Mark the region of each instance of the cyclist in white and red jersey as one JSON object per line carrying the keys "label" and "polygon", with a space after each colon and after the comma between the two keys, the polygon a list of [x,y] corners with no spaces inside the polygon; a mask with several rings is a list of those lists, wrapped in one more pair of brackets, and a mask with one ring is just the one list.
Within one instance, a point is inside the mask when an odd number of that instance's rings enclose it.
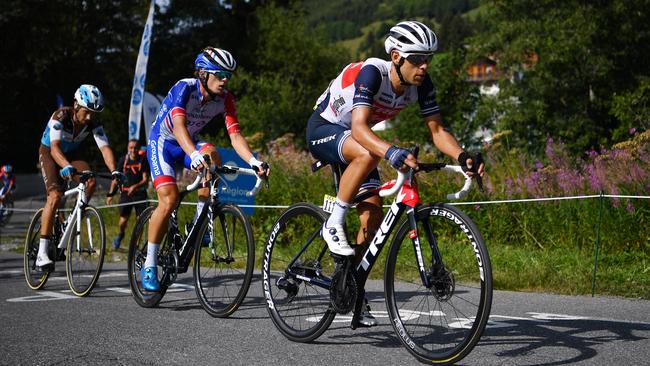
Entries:
{"label": "cyclist in white and red jersey", "polygon": [[[385,43],[385,50],[391,56],[389,61],[373,58],[346,66],[338,77],[334,79],[318,100],[314,112],[308,121],[307,138],[309,149],[314,157],[325,162],[341,166],[344,170],[333,211],[322,227],[322,234],[331,252],[346,256],[355,255],[355,249],[349,245],[343,226],[345,215],[353,199],[360,189],[370,189],[378,187],[380,183],[377,167],[382,156],[396,169],[417,168],[417,161],[407,150],[390,144],[376,135],[371,129],[374,124],[394,117],[409,104],[419,102],[421,115],[429,129],[435,146],[448,156],[471,168],[474,163],[478,163],[477,173],[483,176],[483,164],[474,161],[459,145],[456,139],[443,125],[432,81],[427,73],[428,64],[437,48],[437,36],[425,25],[416,21],[404,21],[392,27]],[[373,196],[356,205],[361,226],[356,239],[358,243],[366,245],[371,240],[380,224],[382,213],[380,196]],[[376,324],[367,307],[360,320],[362,325],[371,326]],[[357,252],[361,253],[363,246],[359,244]]]}
{"label": "cyclist in white and red jersey", "polygon": [[[44,270],[50,270],[54,264],[47,254],[49,243],[53,228],[54,215],[65,190],[64,180],[74,179],[74,172],[89,170],[90,168],[79,148],[85,139],[92,134],[106,164],[115,179],[123,180],[123,174],[116,170],[114,155],[102,125],[96,117],[104,108],[103,96],[96,86],[85,84],[76,89],[73,107],[63,107],[54,112],[47,124],[41,139],[41,144],[39,148],[39,162],[47,194],[47,200],[42,212],[39,248],[36,262],[36,266]],[[92,179],[86,183],[86,195],[88,199],[93,195],[96,180]]]}
{"label": "cyclist in white and red jersey", "polygon": [[[197,140],[196,135],[211,119],[218,115],[223,115],[232,146],[241,158],[262,174],[269,175],[269,165],[255,158],[245,138],[240,132],[239,122],[237,118],[234,97],[225,87],[232,77],[236,67],[236,61],[228,51],[208,46],[195,59],[195,78],[182,79],[174,85],[163,102],[150,134],[147,152],[150,168],[159,203],[151,217],[148,235],[148,244],[146,261],[141,271],[142,285],[146,291],[160,291],[160,285],[157,273],[157,260],[159,245],[167,229],[169,218],[178,201],[179,193],[176,183],[174,165],[178,161],[183,160],[185,167],[197,170],[208,167],[203,155],[209,155],[213,163],[220,164],[221,160],[214,146]],[[210,193],[207,188],[198,190],[199,200],[196,213],[200,213]]]}

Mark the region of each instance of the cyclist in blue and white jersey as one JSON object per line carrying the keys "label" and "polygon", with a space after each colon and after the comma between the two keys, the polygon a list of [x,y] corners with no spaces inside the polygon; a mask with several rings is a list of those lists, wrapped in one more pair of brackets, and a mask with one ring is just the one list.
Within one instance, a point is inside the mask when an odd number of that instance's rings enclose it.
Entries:
{"label": "cyclist in blue and white jersey", "polygon": [[[236,61],[228,51],[212,47],[208,47],[199,53],[195,60],[195,78],[182,79],[174,85],[163,102],[152,128],[147,151],[150,168],[159,203],[152,215],[149,223],[147,257],[141,272],[143,289],[150,291],[160,291],[160,285],[157,273],[157,258],[159,245],[167,229],[169,218],[179,199],[179,192],[176,184],[174,164],[182,160],[186,168],[197,170],[208,167],[203,155],[208,153],[213,163],[220,164],[221,160],[214,146],[198,140],[196,134],[212,119],[218,115],[223,115],[232,146],[241,158],[258,170],[260,175],[269,175],[269,165],[255,158],[246,140],[240,131],[239,122],[237,118],[234,97],[225,87],[232,77],[236,67]],[[209,189],[199,189],[197,213],[201,212],[203,206],[208,198]]]}
{"label": "cyclist in blue and white jersey", "polygon": [[[39,162],[47,194],[47,199],[41,219],[41,227],[39,249],[36,262],[36,266],[44,270],[50,270],[53,263],[48,256],[47,251],[53,228],[54,214],[65,189],[64,179],[72,179],[76,171],[90,170],[89,164],[84,160],[79,148],[83,141],[92,134],[106,164],[115,179],[123,180],[123,175],[116,168],[114,155],[102,126],[97,119],[96,114],[101,112],[104,107],[103,97],[98,88],[92,85],[84,84],[77,89],[74,95],[74,107],[63,107],[54,112],[47,124],[41,139],[41,144],[39,148]],[[89,199],[93,195],[96,182],[92,179],[86,183],[86,194]]]}
{"label": "cyclist in blue and white jersey", "polygon": [[[407,150],[388,143],[375,134],[370,128],[378,122],[393,118],[409,104],[418,102],[421,115],[429,129],[435,146],[448,156],[471,168],[474,162],[470,156],[464,152],[453,135],[445,128],[436,99],[435,89],[426,69],[438,45],[437,36],[425,25],[416,21],[404,21],[392,27],[385,43],[385,50],[391,56],[388,61],[372,57],[364,61],[347,65],[317,101],[315,109],[309,120],[306,134],[309,149],[314,157],[325,162],[341,166],[345,169],[341,177],[339,190],[333,212],[323,225],[322,234],[331,252],[346,256],[355,255],[355,249],[349,245],[343,226],[345,215],[353,199],[360,189],[372,189],[378,187],[380,183],[377,167],[382,156],[396,169],[417,168],[417,161]],[[382,216],[380,196],[373,196],[358,204],[357,209],[361,225],[356,239],[357,243],[367,245],[380,225]],[[376,324],[367,307],[360,320],[361,325],[371,326]],[[478,174],[483,175],[483,165],[479,161]],[[356,252],[360,255],[364,246],[360,244]]]}

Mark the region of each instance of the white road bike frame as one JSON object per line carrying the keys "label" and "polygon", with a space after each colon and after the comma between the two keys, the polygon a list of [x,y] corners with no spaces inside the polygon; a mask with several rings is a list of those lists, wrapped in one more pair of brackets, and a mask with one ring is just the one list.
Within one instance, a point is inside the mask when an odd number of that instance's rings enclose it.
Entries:
{"label": "white road bike frame", "polygon": [[[88,205],[88,200],[85,192],[86,184],[80,182],[78,186],[68,190],[64,193],[64,197],[76,195],[76,201],[75,206],[66,219],[65,224],[65,229],[61,238],[58,244],[59,249],[65,248],[68,242],[71,238],[73,234],[73,230],[75,230],[76,242],[76,250],[81,251],[81,243],[80,239],[81,229],[81,217],[83,209]],[[92,231],[90,220],[88,217],[87,222],[87,229],[89,237],[89,245],[91,250],[94,249]]]}

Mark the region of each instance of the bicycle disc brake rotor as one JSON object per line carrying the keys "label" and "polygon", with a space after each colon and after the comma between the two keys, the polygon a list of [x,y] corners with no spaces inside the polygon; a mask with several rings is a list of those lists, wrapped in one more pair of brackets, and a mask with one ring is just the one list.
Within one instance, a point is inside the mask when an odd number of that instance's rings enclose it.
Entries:
{"label": "bicycle disc brake rotor", "polygon": [[438,269],[432,267],[428,275],[430,283],[432,285],[430,289],[435,297],[440,301],[446,301],[450,299],[453,295],[455,291],[455,280],[452,271],[451,271],[444,267],[438,267]]}
{"label": "bicycle disc brake rotor", "polygon": [[[342,265],[337,265],[337,267],[332,278],[330,290],[330,301],[332,306],[337,313],[344,314],[348,313],[353,310],[355,305],[358,291],[357,283],[355,277],[352,272],[345,272]],[[342,285],[343,277],[345,277],[345,283]]]}

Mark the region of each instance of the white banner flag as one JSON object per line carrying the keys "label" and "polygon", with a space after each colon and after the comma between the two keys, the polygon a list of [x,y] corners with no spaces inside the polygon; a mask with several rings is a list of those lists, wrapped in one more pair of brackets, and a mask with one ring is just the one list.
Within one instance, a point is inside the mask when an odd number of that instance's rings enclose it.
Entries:
{"label": "white banner flag", "polygon": [[146,72],[153,25],[154,9],[155,0],[151,0],[151,3],[146,24],[143,32],[139,54],[137,60],[133,85],[129,115],[129,139],[139,139],[142,113],[142,105],[144,94],[144,89],[146,77]]}
{"label": "white banner flag", "polygon": [[149,140],[150,133],[152,125],[156,118],[160,108],[160,106],[164,98],[159,95],[155,95],[148,92],[144,92],[143,109],[145,130],[147,141]]}

